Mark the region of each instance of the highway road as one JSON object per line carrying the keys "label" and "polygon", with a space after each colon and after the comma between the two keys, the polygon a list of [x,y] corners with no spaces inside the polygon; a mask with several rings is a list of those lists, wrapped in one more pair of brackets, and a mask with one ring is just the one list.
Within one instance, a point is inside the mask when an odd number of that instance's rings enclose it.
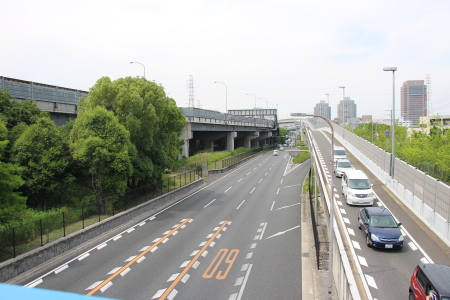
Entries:
{"label": "highway road", "polygon": [[26,282],[26,286],[120,299],[301,299],[301,261],[300,198],[303,181],[310,164],[293,166],[289,164],[290,155],[281,151],[279,156],[273,156],[271,152],[261,155],[223,176],[173,205],[156,213],[144,217],[133,226],[109,239],[104,240],[88,251],[80,254],[57,267]]}
{"label": "highway road", "polygon": [[[332,175],[335,179],[335,195],[339,208],[339,212],[343,219],[356,256],[355,261],[359,264],[369,288],[369,292],[374,299],[406,299],[408,295],[409,281],[416,264],[431,262],[450,265],[450,248],[432,232],[404,205],[393,196],[383,184],[376,178],[352,155],[348,153],[348,158],[356,169],[361,169],[368,175],[378,199],[373,205],[386,207],[391,211],[398,221],[402,223],[402,229],[405,238],[403,250],[380,250],[367,247],[364,232],[358,229],[358,223],[357,218],[360,207],[347,205],[341,191],[341,179]],[[331,172],[330,161],[330,135],[317,131],[313,131],[314,137],[320,150],[323,163],[329,172]]]}

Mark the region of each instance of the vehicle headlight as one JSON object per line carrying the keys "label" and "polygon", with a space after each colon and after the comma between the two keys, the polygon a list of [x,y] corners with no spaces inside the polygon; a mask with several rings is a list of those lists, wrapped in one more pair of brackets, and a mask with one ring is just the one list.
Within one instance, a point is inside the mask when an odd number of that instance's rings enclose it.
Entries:
{"label": "vehicle headlight", "polygon": [[398,239],[398,241],[404,241],[404,238],[402,234]]}
{"label": "vehicle headlight", "polygon": [[370,193],[369,192],[368,197],[373,197],[374,195],[373,191],[372,193]]}
{"label": "vehicle headlight", "polygon": [[351,197],[355,197],[357,196],[353,193],[349,193],[349,196]]}
{"label": "vehicle headlight", "polygon": [[379,239],[375,234],[371,234],[371,239],[374,241],[379,241]]}

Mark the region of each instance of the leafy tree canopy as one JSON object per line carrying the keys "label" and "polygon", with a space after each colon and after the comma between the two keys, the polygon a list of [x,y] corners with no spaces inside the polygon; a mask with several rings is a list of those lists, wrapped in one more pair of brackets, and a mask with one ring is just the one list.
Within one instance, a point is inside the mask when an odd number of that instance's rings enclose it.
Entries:
{"label": "leafy tree canopy", "polygon": [[[25,211],[26,209],[26,197],[21,196],[16,190],[24,183],[19,174],[21,169],[16,165],[0,161],[0,220],[0,224],[4,224],[14,220],[19,220]],[[5,140],[7,133],[5,122],[0,120],[0,160],[2,159],[2,154],[9,141]]]}
{"label": "leafy tree canopy", "polygon": [[48,116],[39,118],[36,124],[32,124],[23,132],[15,143],[12,149],[12,161],[22,167],[22,175],[26,182],[26,188],[24,192],[33,203],[27,203],[33,207],[41,207],[45,209],[50,205],[52,207],[63,201],[60,192],[63,190],[65,182],[72,179],[71,174],[66,170],[70,160],[70,154],[68,148],[68,144],[64,142],[64,138],[62,132]]}
{"label": "leafy tree canopy", "polygon": [[[135,146],[130,142],[130,135],[124,126],[120,124],[117,117],[111,111],[107,111],[104,107],[97,106],[91,110],[84,111],[79,114],[71,131],[70,138],[70,149],[74,160],[84,166],[88,171],[91,176],[91,180],[90,184],[99,201],[103,201],[109,196],[124,192],[127,186],[128,178],[132,175],[133,169],[131,162],[134,158],[136,154]],[[102,210],[106,211],[106,205],[104,205]]]}
{"label": "leafy tree canopy", "polygon": [[79,103],[80,109],[88,111],[97,106],[101,106],[114,113],[120,123],[125,126],[130,133],[130,139],[137,150],[138,154],[132,162],[134,171],[131,181],[134,186],[143,182],[147,183],[160,178],[164,169],[173,165],[181,148],[182,142],[179,137],[185,124],[185,119],[174,100],[168,97],[161,86],[144,78],[134,78],[130,77],[122,78],[112,81],[107,77],[102,77],[91,89],[88,97]]}

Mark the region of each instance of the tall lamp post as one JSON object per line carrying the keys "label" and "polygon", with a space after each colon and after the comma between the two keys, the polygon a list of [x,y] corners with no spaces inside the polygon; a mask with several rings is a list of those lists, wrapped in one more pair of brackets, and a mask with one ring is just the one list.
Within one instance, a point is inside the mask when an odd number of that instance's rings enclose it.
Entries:
{"label": "tall lamp post", "polygon": [[[334,176],[331,176],[330,181],[330,192],[331,196],[330,211],[329,224],[330,222],[329,229],[329,259],[328,268],[329,272],[328,277],[328,295],[331,296],[332,292],[332,277],[333,255],[333,247],[334,241],[333,237],[334,225],[334,209],[335,199],[334,186],[335,188],[334,181]],[[333,162],[334,154],[334,129],[332,125],[330,120],[322,116],[318,115],[302,113],[291,113],[291,116],[303,116],[316,117],[321,118],[327,122],[331,130],[331,153],[330,158],[331,170],[331,174],[334,174],[334,160]]]}
{"label": "tall lamp post", "polygon": [[228,112],[227,105],[227,86],[226,84],[222,82],[216,82],[218,81],[214,82],[215,83],[219,83],[224,85],[226,89],[226,111],[225,122],[227,122],[227,116]]}
{"label": "tall lamp post", "polygon": [[144,79],[145,77],[145,67],[142,63],[138,62],[130,62],[130,64],[136,63],[142,65],[144,69]]}
{"label": "tall lamp post", "polygon": [[254,97],[255,99],[255,105],[254,109],[256,109],[256,96],[252,94],[247,94],[245,95],[250,95]]}
{"label": "tall lamp post", "polygon": [[345,129],[346,119],[345,110],[346,106],[345,101],[345,86],[342,86],[338,87],[343,89],[343,109],[342,107],[343,115],[343,126],[344,124],[343,138],[345,141]]}
{"label": "tall lamp post", "polygon": [[387,67],[383,68],[383,71],[392,71],[393,77],[393,96],[391,120],[392,134],[392,151],[391,158],[390,171],[390,175],[393,179],[394,177],[394,172],[395,152],[395,72],[397,69],[397,67]]}
{"label": "tall lamp post", "polygon": [[[258,98],[261,100],[265,100],[267,107],[268,110],[268,106],[269,102],[268,99],[264,98]],[[271,103],[272,104],[272,108],[273,108],[273,104]]]}

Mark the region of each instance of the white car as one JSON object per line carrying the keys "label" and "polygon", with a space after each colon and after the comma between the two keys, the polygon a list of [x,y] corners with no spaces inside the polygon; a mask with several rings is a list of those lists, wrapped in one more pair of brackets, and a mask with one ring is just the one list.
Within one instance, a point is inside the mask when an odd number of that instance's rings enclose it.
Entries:
{"label": "white car", "polygon": [[284,150],[284,147],[280,147],[279,150],[282,151]]}
{"label": "white car", "polygon": [[278,156],[278,150],[274,150],[273,152],[273,156]]}
{"label": "white car", "polygon": [[338,177],[342,177],[344,172],[348,170],[354,170],[354,168],[348,159],[339,159],[335,161],[334,172],[337,178]]}

